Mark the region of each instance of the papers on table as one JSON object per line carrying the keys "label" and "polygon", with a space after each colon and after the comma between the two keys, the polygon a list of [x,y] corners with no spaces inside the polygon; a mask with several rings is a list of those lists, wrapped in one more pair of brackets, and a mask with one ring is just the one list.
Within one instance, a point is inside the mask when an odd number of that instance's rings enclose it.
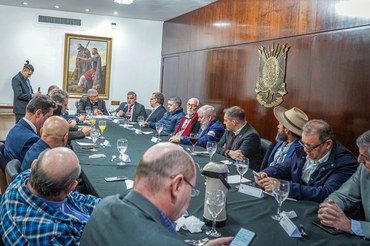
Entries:
{"label": "papers on table", "polygon": [[233,162],[229,160],[223,160],[219,162],[223,163],[227,165],[230,165],[234,163],[235,162]]}
{"label": "papers on table", "polygon": [[94,143],[89,143],[76,141],[77,144],[81,146],[94,146]]}
{"label": "papers on table", "polygon": [[104,154],[92,154],[94,155],[90,155],[89,158],[94,158],[92,159],[98,158],[102,158],[107,156]]}
{"label": "papers on table", "polygon": [[207,151],[194,151],[194,154],[197,155],[209,155]]}
{"label": "papers on table", "polygon": [[125,179],[125,183],[127,190],[132,189],[134,184],[134,181],[132,180],[127,179],[126,181]]}
{"label": "papers on table", "polygon": [[[227,177],[227,182],[230,184],[236,184],[240,182],[240,175],[231,175]],[[252,181],[248,179],[243,177],[242,179],[242,183],[245,183],[250,182]]]}

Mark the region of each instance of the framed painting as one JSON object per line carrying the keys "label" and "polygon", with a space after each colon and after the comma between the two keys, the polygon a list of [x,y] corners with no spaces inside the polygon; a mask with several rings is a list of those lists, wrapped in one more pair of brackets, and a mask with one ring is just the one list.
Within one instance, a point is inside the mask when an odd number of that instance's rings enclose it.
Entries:
{"label": "framed painting", "polygon": [[109,99],[110,77],[112,42],[112,38],[91,36],[72,34],[66,34],[65,39],[64,69],[63,84],[63,90],[68,91],[70,98],[81,98],[85,93],[86,95],[88,89],[93,88],[97,89],[100,98],[105,99]]}

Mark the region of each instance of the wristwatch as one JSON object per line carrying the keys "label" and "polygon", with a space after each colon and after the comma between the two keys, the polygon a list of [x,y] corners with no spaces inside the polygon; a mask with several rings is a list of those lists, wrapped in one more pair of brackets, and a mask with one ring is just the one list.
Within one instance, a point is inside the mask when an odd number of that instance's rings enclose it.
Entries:
{"label": "wristwatch", "polygon": [[229,154],[230,150],[226,150],[225,153],[226,156],[229,157],[230,157]]}

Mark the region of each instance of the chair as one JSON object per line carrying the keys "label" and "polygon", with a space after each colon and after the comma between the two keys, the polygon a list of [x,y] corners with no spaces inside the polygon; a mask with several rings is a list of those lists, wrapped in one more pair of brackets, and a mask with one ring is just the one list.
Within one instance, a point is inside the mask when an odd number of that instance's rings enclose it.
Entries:
{"label": "chair", "polygon": [[268,159],[271,152],[273,148],[273,144],[269,140],[262,138],[261,139],[261,161],[262,159],[260,170],[261,170],[265,169],[268,165]]}
{"label": "chair", "polygon": [[7,184],[5,174],[5,168],[7,164],[7,162],[4,157],[2,153],[3,150],[5,146],[4,143],[0,142],[0,194],[4,193],[7,187]]}
{"label": "chair", "polygon": [[14,159],[10,161],[9,161],[7,165],[6,166],[5,172],[6,180],[8,185],[13,181],[20,172],[21,163],[20,162],[18,159]]}

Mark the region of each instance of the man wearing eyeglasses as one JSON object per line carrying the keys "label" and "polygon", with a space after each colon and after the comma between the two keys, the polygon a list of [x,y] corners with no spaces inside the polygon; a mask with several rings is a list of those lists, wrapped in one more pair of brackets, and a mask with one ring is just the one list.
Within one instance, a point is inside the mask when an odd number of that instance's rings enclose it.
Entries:
{"label": "man wearing eyeglasses", "polygon": [[[359,149],[358,162],[362,163],[358,167],[354,175],[337,190],[328,197],[320,206],[318,213],[318,217],[321,223],[327,226],[368,239],[370,239],[370,129],[357,138],[356,143]],[[348,218],[344,212],[358,205],[360,203],[363,210],[363,215],[361,221]]]}
{"label": "man wearing eyeglasses", "polygon": [[147,126],[151,123],[154,124],[160,120],[163,116],[166,111],[167,111],[163,105],[164,101],[164,97],[162,93],[160,92],[154,92],[151,97],[150,100],[150,104],[153,109],[152,110],[146,119],[142,126],[143,127],[149,127]]}
{"label": "man wearing eyeglasses", "polygon": [[[195,189],[196,181],[196,168],[192,159],[183,149],[172,143],[160,143],[153,146],[145,152],[140,161],[137,169],[134,181],[134,188],[124,197],[120,195],[111,196],[103,199],[101,203],[96,207],[85,228],[81,241],[81,245],[177,245],[187,245],[176,233],[174,222],[183,215],[189,204],[191,197],[200,193]],[[231,241],[232,237],[228,237],[210,241],[208,245],[222,245],[227,244]]]}
{"label": "man wearing eyeglasses", "polygon": [[105,101],[100,99],[97,90],[93,88],[92,88],[87,91],[87,93],[88,97],[80,99],[77,110],[77,113],[86,113],[86,107],[90,107],[91,110],[93,110],[93,114],[96,115],[108,115],[108,112],[106,108]]}
{"label": "man wearing eyeglasses", "polygon": [[358,164],[353,154],[340,143],[334,139],[334,135],[331,126],[326,122],[322,120],[311,120],[303,126],[302,138],[300,142],[301,146],[297,147],[296,152],[291,159],[285,161],[277,165],[269,167],[260,172],[260,178],[255,177],[256,183],[268,192],[272,192],[272,180],[279,179],[290,180],[290,190],[289,197],[297,199],[321,202],[331,193],[339,188],[355,171]]}
{"label": "man wearing eyeglasses", "polygon": [[197,133],[200,127],[200,123],[198,121],[198,116],[197,112],[199,107],[199,99],[197,98],[190,98],[187,103],[186,105],[187,109],[187,114],[184,116],[179,125],[174,133],[174,137],[173,135],[169,140],[169,142],[172,142],[177,143],[181,142],[181,137],[184,136],[189,136],[191,132],[192,133]]}

